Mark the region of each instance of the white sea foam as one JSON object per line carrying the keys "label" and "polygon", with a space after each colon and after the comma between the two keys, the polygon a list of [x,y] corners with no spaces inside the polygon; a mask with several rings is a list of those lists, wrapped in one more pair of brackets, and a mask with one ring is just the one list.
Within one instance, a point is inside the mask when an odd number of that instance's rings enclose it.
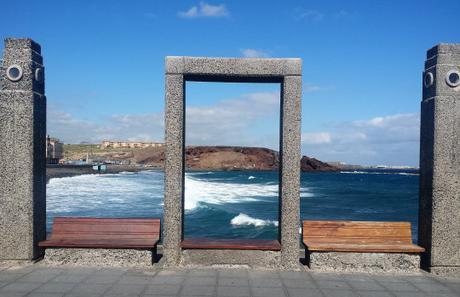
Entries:
{"label": "white sea foam", "polygon": [[253,201],[258,201],[271,196],[278,197],[278,185],[255,184],[226,183],[197,179],[190,174],[186,174],[185,179],[185,201],[184,206],[185,210],[192,210],[198,207],[201,202],[212,204],[216,204],[235,203]]}
{"label": "white sea foam", "polygon": [[248,180],[255,179],[257,177],[251,176],[250,176],[249,175]]}
{"label": "white sea foam", "polygon": [[231,224],[235,226],[247,226],[252,225],[256,227],[258,227],[270,225],[278,226],[278,222],[276,221],[257,219],[249,216],[243,213],[240,213],[239,215],[235,217],[231,220]]}
{"label": "white sea foam", "polygon": [[362,171],[342,171],[339,173],[346,174],[361,174],[380,175],[390,175],[394,174],[399,175],[406,175],[410,176],[415,175],[415,176],[419,175],[419,173],[415,173],[399,172],[376,172],[368,171],[370,172]]}
{"label": "white sea foam", "polygon": [[127,215],[134,215],[146,209],[151,209],[155,212],[161,213],[161,208],[158,207],[163,199],[163,173],[155,172],[141,172],[138,177],[130,177],[130,174],[79,175],[81,176],[57,178],[52,178],[47,185],[47,210],[51,213],[56,213],[60,214],[80,212],[98,215],[103,215],[110,212],[121,212]]}

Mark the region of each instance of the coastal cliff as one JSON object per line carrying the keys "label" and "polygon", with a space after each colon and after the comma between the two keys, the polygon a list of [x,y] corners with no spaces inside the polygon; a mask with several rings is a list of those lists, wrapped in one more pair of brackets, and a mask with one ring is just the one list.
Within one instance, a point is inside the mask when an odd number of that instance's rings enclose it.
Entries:
{"label": "coastal cliff", "polygon": [[[226,171],[233,170],[277,170],[279,166],[279,152],[267,148],[257,147],[215,146],[190,146],[185,148],[186,168],[192,170],[222,170]],[[88,155],[92,161],[127,165],[142,166],[150,168],[164,169],[165,154],[164,147],[156,147],[129,149],[130,148],[109,148],[101,149],[95,145],[87,145],[86,149],[80,145],[65,145],[65,160],[85,160]],[[332,166],[316,159],[303,156],[301,160],[301,168],[303,172],[330,171],[339,171],[338,167]]]}
{"label": "coastal cliff", "polygon": [[[279,156],[278,152],[267,148],[251,147],[210,146],[192,146],[186,148],[185,152],[186,162],[186,168],[193,170],[222,170],[226,171],[231,170],[277,170],[279,166]],[[130,153],[117,155],[118,158],[125,158],[133,161],[134,163],[157,168],[163,168],[165,157],[164,148],[147,148],[143,149],[134,150]],[[301,168],[303,172],[326,171],[338,171],[338,168],[313,158],[303,156],[301,160]]]}

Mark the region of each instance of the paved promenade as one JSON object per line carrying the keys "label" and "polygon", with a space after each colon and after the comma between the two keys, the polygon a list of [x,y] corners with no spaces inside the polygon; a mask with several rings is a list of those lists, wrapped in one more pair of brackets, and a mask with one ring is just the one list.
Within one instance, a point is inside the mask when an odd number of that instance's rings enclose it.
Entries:
{"label": "paved promenade", "polygon": [[51,267],[40,264],[21,266],[14,266],[2,264],[0,268],[0,297],[21,296],[39,297],[80,296],[241,296],[267,297],[334,296],[344,297],[351,296],[360,296],[365,297],[408,296],[460,296],[460,280],[437,278],[427,274],[394,276],[388,275],[312,273],[307,271],[299,272],[286,272],[238,269],[180,269],[176,270],[144,269],[93,268],[85,267]]}

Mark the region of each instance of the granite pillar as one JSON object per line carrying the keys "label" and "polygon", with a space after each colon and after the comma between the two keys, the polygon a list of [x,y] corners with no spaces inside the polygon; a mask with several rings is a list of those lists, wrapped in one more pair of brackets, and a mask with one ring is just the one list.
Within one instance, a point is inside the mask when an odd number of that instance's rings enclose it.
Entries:
{"label": "granite pillar", "polygon": [[0,204],[0,260],[30,260],[35,259],[43,255],[43,250],[38,248],[37,243],[45,239],[46,233],[45,223],[46,217],[46,166],[45,162],[46,120],[46,98],[44,94],[44,71],[40,45],[29,39],[13,39],[7,38],[5,42],[3,61],[0,71]]}
{"label": "granite pillar", "polygon": [[423,75],[423,98],[421,106],[420,181],[419,232],[419,244],[427,250],[422,256],[422,267],[436,274],[460,276],[460,44],[441,44],[434,47],[427,52],[427,58]]}
{"label": "granite pillar", "polygon": [[[166,110],[165,121],[166,153],[165,176],[164,217],[164,255],[166,265],[241,265],[274,267],[284,269],[295,269],[299,267],[299,240],[300,200],[300,151],[301,89],[302,83],[300,59],[220,58],[190,57],[166,57]],[[281,83],[280,166],[280,225],[279,240],[281,244],[281,251],[210,250],[182,250],[183,228],[184,173],[185,167],[184,149],[185,129],[185,81],[227,82]]]}

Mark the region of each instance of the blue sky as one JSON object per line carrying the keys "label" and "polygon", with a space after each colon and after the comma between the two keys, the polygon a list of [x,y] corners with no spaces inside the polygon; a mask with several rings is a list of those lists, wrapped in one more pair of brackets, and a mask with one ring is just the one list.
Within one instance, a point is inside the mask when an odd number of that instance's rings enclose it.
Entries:
{"label": "blue sky", "polygon": [[[421,74],[427,49],[440,42],[460,42],[460,34],[457,29],[460,1],[232,1],[4,1],[0,21],[0,37],[31,37],[42,45],[45,60],[49,133],[68,142],[98,142],[105,138],[151,140],[163,140],[164,82],[164,57],[168,55],[244,57],[299,57],[303,59],[303,90],[302,153],[328,161],[337,160],[358,164],[418,165],[419,104],[421,97]],[[187,86],[187,105],[193,112],[189,129],[196,137],[189,136],[188,142],[194,144],[227,144],[277,147],[276,122],[278,118],[275,100],[280,87],[271,85],[239,85],[206,84]],[[235,109],[236,103],[246,107],[253,101],[266,106],[257,112],[248,108]],[[216,110],[236,113],[240,116],[229,116],[225,123]],[[216,115],[205,121],[192,121],[210,113]]]}

